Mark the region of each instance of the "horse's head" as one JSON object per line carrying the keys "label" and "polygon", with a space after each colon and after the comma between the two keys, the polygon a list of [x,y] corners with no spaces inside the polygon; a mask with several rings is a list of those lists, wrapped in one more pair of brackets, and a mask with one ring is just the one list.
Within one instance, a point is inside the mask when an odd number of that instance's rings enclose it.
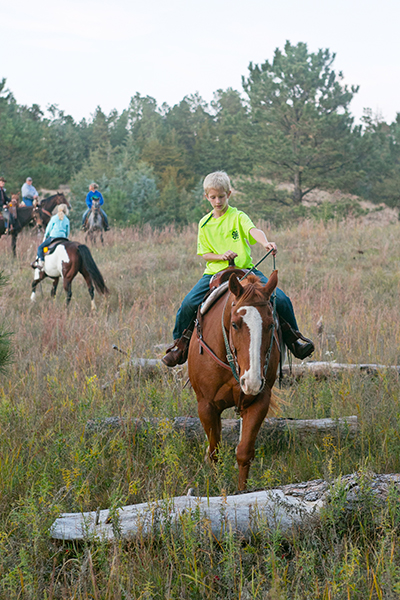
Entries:
{"label": "horse's head", "polygon": [[39,206],[35,205],[33,209],[33,217],[37,227],[40,231],[44,226],[43,215],[42,211]]}
{"label": "horse's head", "polygon": [[98,198],[93,198],[92,201],[92,212],[94,213],[98,213],[100,210],[100,199]]}
{"label": "horse's head", "polygon": [[273,333],[273,313],[270,298],[277,285],[277,271],[274,271],[264,287],[257,276],[251,275],[241,285],[236,275],[232,274],[229,280],[229,290],[234,295],[230,315],[230,323],[225,322],[229,332],[229,341],[233,352],[236,358],[240,386],[244,394],[255,396],[263,389],[265,382],[265,361],[271,345],[271,337]]}
{"label": "horse's head", "polygon": [[57,201],[56,204],[58,205],[62,204],[66,204],[69,210],[73,209],[72,208],[71,205],[69,201],[64,194],[64,193],[61,192],[57,192],[56,197]]}
{"label": "horse's head", "polygon": [[19,205],[20,194],[19,192],[16,194],[12,194],[11,197],[11,203],[13,207],[18,207]]}

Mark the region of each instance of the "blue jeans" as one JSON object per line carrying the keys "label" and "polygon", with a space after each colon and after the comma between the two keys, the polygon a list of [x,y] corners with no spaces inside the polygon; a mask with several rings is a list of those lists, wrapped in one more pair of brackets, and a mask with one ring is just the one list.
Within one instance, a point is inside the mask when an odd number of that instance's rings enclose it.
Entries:
{"label": "blue jeans", "polygon": [[33,206],[33,199],[24,197],[22,199],[26,207],[27,206]]}
{"label": "blue jeans", "polygon": [[[173,339],[177,340],[182,336],[183,332],[192,322],[197,314],[197,310],[209,288],[209,283],[212,276],[205,273],[184,299],[177,313],[176,317],[175,326],[173,332]],[[276,306],[278,315],[285,319],[293,329],[297,331],[298,327],[291,300],[282,290],[276,287]],[[255,269],[254,274],[258,276],[264,285],[267,283],[268,279],[261,271]]]}
{"label": "blue jeans", "polygon": [[[108,218],[106,214],[103,209],[100,208],[100,211],[103,217],[106,228],[109,227]],[[91,209],[92,208],[88,208],[84,213],[82,219],[82,225],[84,225],[86,219]]]}

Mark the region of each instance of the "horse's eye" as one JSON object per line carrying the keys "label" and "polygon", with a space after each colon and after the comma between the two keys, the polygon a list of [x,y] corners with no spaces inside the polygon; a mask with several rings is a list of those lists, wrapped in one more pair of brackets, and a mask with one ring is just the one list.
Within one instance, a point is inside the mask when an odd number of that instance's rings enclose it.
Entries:
{"label": "horse's eye", "polygon": [[235,322],[232,322],[232,325],[233,329],[238,330],[239,327],[238,326]]}

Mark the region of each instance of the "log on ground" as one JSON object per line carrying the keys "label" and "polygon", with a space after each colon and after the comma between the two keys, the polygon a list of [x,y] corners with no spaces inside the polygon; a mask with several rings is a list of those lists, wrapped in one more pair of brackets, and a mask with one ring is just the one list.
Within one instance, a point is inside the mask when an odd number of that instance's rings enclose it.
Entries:
{"label": "log on ground", "polygon": [[[190,495],[123,507],[112,513],[107,509],[81,513],[63,513],[53,524],[50,530],[52,538],[60,540],[113,540],[117,538],[129,539],[138,536],[144,538],[172,527],[184,527],[184,520],[189,519],[204,527],[210,528],[217,539],[221,539],[225,533],[230,531],[247,536],[255,533],[260,529],[285,533],[292,532],[301,527],[318,523],[321,511],[330,502],[331,492],[335,484],[320,479],[307,482],[286,485],[272,490],[260,491],[231,496],[201,497]],[[386,500],[392,486],[400,494],[400,474],[379,475],[354,473],[340,478],[338,485],[345,492],[341,494],[343,507],[348,511],[358,510],[364,504],[366,489],[375,504],[382,505]]]}
{"label": "log on ground", "polygon": [[[329,434],[335,437],[354,437],[358,432],[359,428],[357,416],[349,416],[336,419],[329,418],[308,420],[276,418],[267,418],[263,422],[256,440],[279,438],[285,435],[297,435],[301,438],[308,436],[324,435]],[[189,440],[204,439],[205,433],[199,418],[195,417],[177,417],[173,419],[156,419],[158,418],[128,420],[121,417],[110,417],[102,420],[92,420],[87,422],[85,432],[87,436],[97,433],[106,433],[122,429],[128,432],[145,431],[150,428],[155,429],[162,425],[164,434],[168,428],[186,436]],[[238,444],[240,429],[240,419],[222,419],[222,441],[231,444]]]}
{"label": "log on ground", "polygon": [[[306,374],[311,374],[317,377],[326,377],[330,375],[347,372],[362,372],[371,375],[375,375],[383,371],[387,370],[400,373],[400,366],[396,365],[385,365],[370,363],[339,363],[328,361],[310,361],[299,363],[293,363],[291,367],[286,363],[283,367],[283,374],[285,378],[291,376],[296,378],[304,376]],[[172,369],[165,366],[160,359],[152,359],[133,357],[121,364],[120,368],[138,370],[147,375],[162,372],[167,373],[182,372],[182,365]]]}

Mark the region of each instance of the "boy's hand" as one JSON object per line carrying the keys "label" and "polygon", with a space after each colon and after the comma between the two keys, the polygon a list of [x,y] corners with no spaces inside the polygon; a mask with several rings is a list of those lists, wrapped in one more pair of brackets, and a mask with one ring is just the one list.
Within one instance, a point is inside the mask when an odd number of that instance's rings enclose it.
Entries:
{"label": "boy's hand", "polygon": [[275,243],[273,242],[268,242],[268,243],[264,245],[265,250],[268,252],[272,250],[272,255],[275,256],[276,256],[277,252],[277,247]]}
{"label": "boy's hand", "polygon": [[221,260],[227,260],[227,261],[235,259],[238,255],[238,254],[233,251],[229,250],[228,249],[222,256]]}

